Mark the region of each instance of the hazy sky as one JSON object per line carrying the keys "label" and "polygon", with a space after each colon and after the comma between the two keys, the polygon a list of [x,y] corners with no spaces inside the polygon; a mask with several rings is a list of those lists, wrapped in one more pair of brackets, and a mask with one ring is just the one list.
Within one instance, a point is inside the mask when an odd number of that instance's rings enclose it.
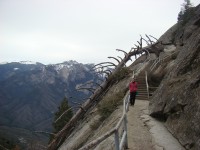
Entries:
{"label": "hazy sky", "polygon": [[[140,37],[140,33],[142,35],[148,34],[158,38],[168,29],[177,22],[177,17],[184,0],[0,0],[0,62],[23,61],[37,61],[45,64],[58,63],[69,60],[75,60],[81,63],[96,63],[105,61],[109,61],[108,56],[117,56],[122,54],[114,49],[122,49],[128,51],[136,44]],[[194,6],[198,5],[200,0],[191,0]]]}

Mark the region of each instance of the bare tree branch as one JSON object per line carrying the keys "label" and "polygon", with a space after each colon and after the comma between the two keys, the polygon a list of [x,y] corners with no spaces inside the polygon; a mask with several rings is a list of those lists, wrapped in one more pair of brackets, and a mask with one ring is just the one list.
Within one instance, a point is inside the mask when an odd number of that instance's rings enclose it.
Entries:
{"label": "bare tree branch", "polygon": [[142,45],[138,40],[137,43],[139,44],[140,50],[142,46]]}
{"label": "bare tree branch", "polygon": [[71,106],[70,108],[63,112],[54,122],[55,123],[62,118],[62,116],[68,112],[73,108]]}
{"label": "bare tree branch", "polygon": [[79,105],[79,107],[83,104],[80,103],[75,101],[71,101],[71,103]]}
{"label": "bare tree branch", "polygon": [[[113,67],[113,65],[106,65],[102,67],[104,68],[109,67]],[[103,66],[94,68],[94,70],[101,68],[103,68],[101,67]]]}
{"label": "bare tree branch", "polygon": [[141,39],[145,41],[147,45],[151,45],[150,44],[146,39],[143,38]]}
{"label": "bare tree branch", "polygon": [[132,47],[130,51],[130,52],[138,50],[137,49],[137,44],[136,47]]}
{"label": "bare tree branch", "polygon": [[91,87],[92,87],[94,82],[92,81],[88,81],[90,82],[87,82],[83,84],[78,86],[78,88],[84,87],[88,85]]}
{"label": "bare tree branch", "polygon": [[152,46],[154,44],[152,43],[156,43],[155,42],[151,40],[149,36],[146,34],[145,35],[148,39],[150,42]]}
{"label": "bare tree branch", "polygon": [[123,52],[126,57],[127,53],[128,52],[124,52],[126,51],[119,49],[115,49],[118,51],[119,51]]}
{"label": "bare tree branch", "polygon": [[87,90],[93,93],[94,94],[95,89],[91,88],[79,88],[75,90]]}
{"label": "bare tree branch", "polygon": [[104,71],[101,72],[104,73],[108,76],[110,75],[110,72]]}
{"label": "bare tree branch", "polygon": [[32,131],[35,133],[43,133],[41,134],[45,133],[43,134],[53,135],[57,135],[54,133],[43,131]]}
{"label": "bare tree branch", "polygon": [[148,35],[153,38],[157,41],[158,41],[158,39],[151,35]]}
{"label": "bare tree branch", "polygon": [[110,73],[111,75],[112,71],[109,69],[105,70],[103,70]]}
{"label": "bare tree branch", "polygon": [[[94,86],[94,84],[100,87],[101,87],[101,85],[93,81],[90,81],[86,83],[86,85],[89,84],[93,84]],[[104,70],[106,71],[110,71],[110,73],[113,73],[109,70]],[[82,87],[82,86],[81,85],[81,87]],[[88,98],[87,97],[87,99],[88,99]]]}
{"label": "bare tree branch", "polygon": [[137,50],[139,46],[135,44],[134,45],[136,46],[136,50]]}
{"label": "bare tree branch", "polygon": [[117,58],[113,57],[107,57],[110,58],[115,59],[119,64],[120,62]]}
{"label": "bare tree branch", "polygon": [[97,64],[92,67],[94,68],[99,65],[106,64],[110,64],[116,67],[116,65],[114,63],[110,62],[104,62]]}

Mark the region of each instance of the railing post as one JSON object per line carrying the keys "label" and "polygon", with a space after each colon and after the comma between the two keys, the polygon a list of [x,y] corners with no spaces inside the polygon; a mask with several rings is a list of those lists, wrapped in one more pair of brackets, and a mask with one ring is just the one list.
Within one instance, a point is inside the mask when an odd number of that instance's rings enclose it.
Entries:
{"label": "railing post", "polygon": [[119,135],[118,130],[119,129],[115,130],[115,150],[120,150],[120,148],[119,145],[120,147],[119,140]]}
{"label": "railing post", "polygon": [[[127,134],[128,133],[127,128],[127,115],[125,113],[124,122],[124,129]],[[125,145],[124,145],[127,150],[128,148],[128,138],[126,133],[125,139]]]}
{"label": "railing post", "polygon": [[125,98],[127,98],[126,101],[127,104],[125,105],[127,105],[126,114],[129,110],[129,104],[130,94],[127,94],[129,95]]}
{"label": "railing post", "polygon": [[130,97],[129,99],[130,94],[128,93],[127,93],[123,102],[123,113],[125,113],[126,114],[129,110],[129,101]]}

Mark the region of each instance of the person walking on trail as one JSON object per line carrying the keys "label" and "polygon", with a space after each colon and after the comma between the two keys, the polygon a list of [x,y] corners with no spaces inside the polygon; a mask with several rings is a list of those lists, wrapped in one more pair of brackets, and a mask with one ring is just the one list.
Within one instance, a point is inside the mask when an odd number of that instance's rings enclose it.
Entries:
{"label": "person walking on trail", "polygon": [[138,83],[136,82],[134,77],[133,77],[131,82],[129,84],[130,98],[130,104],[134,106],[135,102],[136,95],[138,88]]}

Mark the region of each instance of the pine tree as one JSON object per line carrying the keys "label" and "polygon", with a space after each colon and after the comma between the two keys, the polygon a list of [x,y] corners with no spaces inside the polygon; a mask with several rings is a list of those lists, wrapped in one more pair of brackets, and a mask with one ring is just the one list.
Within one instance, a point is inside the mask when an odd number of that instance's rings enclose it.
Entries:
{"label": "pine tree", "polygon": [[191,9],[192,5],[190,1],[191,0],[185,0],[185,4],[184,7],[186,12],[190,7]]}
{"label": "pine tree", "polygon": [[184,26],[185,22],[186,24],[188,20],[193,16],[194,12],[193,6],[190,1],[191,0],[183,0],[186,2],[182,4],[181,10],[178,15],[178,22],[181,22]]}
{"label": "pine tree", "polygon": [[[71,107],[68,105],[68,101],[66,97],[65,96],[61,102],[60,106],[58,107],[58,111],[56,112],[54,117],[54,121],[52,125],[53,125],[54,131],[53,131],[55,134],[59,132],[67,123],[71,118],[72,118],[73,114]],[[50,142],[53,138],[53,136],[50,136]]]}

